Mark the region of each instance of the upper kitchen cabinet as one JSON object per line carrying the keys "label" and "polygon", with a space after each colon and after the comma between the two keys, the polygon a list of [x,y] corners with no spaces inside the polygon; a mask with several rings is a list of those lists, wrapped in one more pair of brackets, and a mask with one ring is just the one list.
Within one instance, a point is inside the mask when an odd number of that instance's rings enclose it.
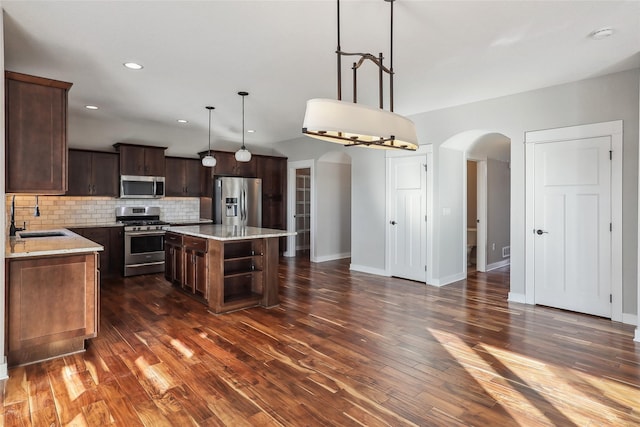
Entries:
{"label": "upper kitchen cabinet", "polygon": [[100,196],[117,197],[119,193],[118,185],[119,181],[118,170],[119,154],[113,153],[69,149],[69,183],[67,195],[72,196]]}
{"label": "upper kitchen cabinet", "polygon": [[164,152],[167,147],[157,147],[119,143],[113,145],[120,154],[120,175],[155,176],[165,176],[165,159]]}
{"label": "upper kitchen cabinet", "polygon": [[201,193],[200,174],[202,166],[200,160],[174,157],[166,157],[166,175],[165,179],[166,191],[166,196],[175,197],[199,197]]}
{"label": "upper kitchen cabinet", "polygon": [[[213,169],[213,175],[226,176],[257,177],[256,161],[253,159],[248,162],[238,162],[235,158],[235,153],[231,152],[217,151],[211,151],[216,160],[216,165]],[[202,152],[201,156],[205,155],[208,152]]]}
{"label": "upper kitchen cabinet", "polygon": [[254,156],[257,168],[257,177],[262,179],[262,224],[264,228],[286,229],[286,202],[287,182],[286,178],[287,174],[287,158],[266,156]]}
{"label": "upper kitchen cabinet", "polygon": [[5,148],[6,154],[6,192],[15,193],[64,194],[67,189],[67,142],[66,138],[67,118],[67,95],[72,84],[64,82],[12,72],[5,70],[5,98],[6,132]]}

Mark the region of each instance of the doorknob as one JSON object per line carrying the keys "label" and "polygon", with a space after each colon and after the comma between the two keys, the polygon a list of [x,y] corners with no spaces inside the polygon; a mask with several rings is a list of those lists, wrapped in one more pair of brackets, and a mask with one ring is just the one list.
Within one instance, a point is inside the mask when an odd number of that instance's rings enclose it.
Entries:
{"label": "doorknob", "polygon": [[391,225],[396,225],[397,223],[397,222],[393,220],[391,221],[390,222]]}
{"label": "doorknob", "polygon": [[540,235],[544,234],[548,234],[548,232],[546,231],[544,231],[540,229],[538,229],[537,231],[536,229],[536,234]]}

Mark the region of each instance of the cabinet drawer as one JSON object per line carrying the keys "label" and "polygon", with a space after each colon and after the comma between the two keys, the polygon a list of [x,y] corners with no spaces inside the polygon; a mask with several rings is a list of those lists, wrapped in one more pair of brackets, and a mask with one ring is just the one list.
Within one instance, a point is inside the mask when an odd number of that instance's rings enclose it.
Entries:
{"label": "cabinet drawer", "polygon": [[168,232],[165,235],[165,242],[176,245],[180,245],[181,246],[183,241],[183,237],[181,235]]}
{"label": "cabinet drawer", "polygon": [[183,244],[187,250],[188,249],[203,252],[207,252],[207,239],[197,238],[198,237],[183,236]]}

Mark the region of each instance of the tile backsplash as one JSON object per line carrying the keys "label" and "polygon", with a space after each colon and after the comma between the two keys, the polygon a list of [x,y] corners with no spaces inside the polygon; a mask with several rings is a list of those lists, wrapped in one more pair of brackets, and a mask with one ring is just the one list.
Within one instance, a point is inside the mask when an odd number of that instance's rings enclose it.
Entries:
{"label": "tile backsplash", "polygon": [[[161,220],[169,222],[176,222],[197,221],[199,217],[199,206],[200,200],[196,198],[188,198],[168,197],[161,199],[146,200],[116,199],[109,197],[38,196],[40,216],[34,217],[35,195],[17,194],[15,199],[16,209],[15,216],[16,226],[21,228],[25,221],[29,230],[47,229],[59,227],[84,226],[111,224],[115,222],[115,209],[119,206],[158,206],[161,210]],[[6,199],[6,217],[8,226],[9,222],[12,194],[7,194]]]}

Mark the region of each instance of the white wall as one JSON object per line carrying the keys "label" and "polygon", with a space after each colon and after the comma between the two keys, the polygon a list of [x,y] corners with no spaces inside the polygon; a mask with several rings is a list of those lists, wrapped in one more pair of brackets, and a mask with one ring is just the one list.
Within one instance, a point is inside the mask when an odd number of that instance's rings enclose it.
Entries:
{"label": "white wall", "polygon": [[487,266],[491,269],[491,265],[505,261],[502,255],[502,248],[510,245],[510,172],[508,163],[492,159],[487,159],[487,209],[488,213],[487,218]]}
{"label": "white wall", "polygon": [[[7,219],[6,215],[2,215],[0,222],[0,236],[2,236],[2,243],[0,246],[0,257],[3,261],[0,266],[0,379],[7,378],[7,367],[4,348],[5,340],[5,267],[4,259],[5,255],[5,244],[7,229]],[[2,142],[0,149],[0,163],[4,169],[5,161],[5,112],[4,102],[1,103],[2,114],[0,114],[0,133]],[[4,53],[3,22],[0,18],[0,69],[4,69]],[[5,191],[5,175],[3,172],[0,176],[0,198],[5,207],[1,212],[6,212]],[[5,100],[4,83],[0,89],[0,99]],[[0,10],[2,10],[2,1],[0,0]]]}
{"label": "white wall", "polygon": [[437,163],[436,174],[439,178],[438,191],[434,191],[433,216],[435,229],[439,230],[439,240],[434,241],[434,251],[437,256],[434,267],[434,284],[440,285],[463,279],[466,275],[466,265],[464,261],[466,252],[466,233],[463,233],[463,223],[466,204],[465,195],[465,176],[463,172],[466,168],[466,157],[463,151],[440,147],[439,150],[433,150],[439,155],[434,155],[434,168]]}
{"label": "white wall", "polygon": [[[455,176],[447,176],[445,165],[465,161],[457,155],[445,152],[443,160],[440,145],[452,136],[468,130],[486,129],[503,134],[511,139],[511,231],[511,293],[524,294],[525,172],[524,161],[524,133],[528,131],[616,120],[624,120],[623,209],[623,313],[637,314],[638,212],[638,153],[640,68],[628,71],[494,99],[411,116],[416,125],[420,144],[433,144],[433,193],[434,233],[433,275],[437,281],[462,270],[463,248],[462,226],[449,231],[450,214],[442,228],[438,226],[443,207],[461,206],[463,202],[450,199],[453,195],[443,194],[462,187]],[[352,268],[385,274],[385,163],[383,150],[349,149],[303,137],[296,140],[275,144],[274,147],[292,160],[318,158],[324,153],[336,148],[348,150],[352,158]],[[460,251],[459,262],[448,258],[456,250]]]}
{"label": "white wall", "polygon": [[350,158],[348,163],[338,163],[319,160],[316,165],[316,204],[317,226],[315,240],[316,248],[315,257],[318,262],[350,257],[351,252],[351,169]]}
{"label": "white wall", "polygon": [[[524,235],[525,231],[524,216],[525,209],[524,192],[525,185],[524,148],[524,135],[526,131],[618,120],[624,120],[623,209],[623,313],[637,314],[637,287],[638,173],[639,69],[628,71],[509,96],[416,115],[411,117],[416,123],[420,144],[434,144],[434,206],[441,197],[439,193],[451,191],[451,184],[443,180],[447,173],[440,170],[447,165],[440,163],[438,146],[452,136],[471,129],[488,129],[511,138],[511,292],[524,295]],[[435,248],[446,249],[451,239],[459,239],[456,235],[439,234],[434,232]],[[441,277],[451,271],[451,263],[440,255]],[[435,206],[434,221],[438,221],[439,208]],[[464,243],[461,239],[454,244],[461,248]]]}

